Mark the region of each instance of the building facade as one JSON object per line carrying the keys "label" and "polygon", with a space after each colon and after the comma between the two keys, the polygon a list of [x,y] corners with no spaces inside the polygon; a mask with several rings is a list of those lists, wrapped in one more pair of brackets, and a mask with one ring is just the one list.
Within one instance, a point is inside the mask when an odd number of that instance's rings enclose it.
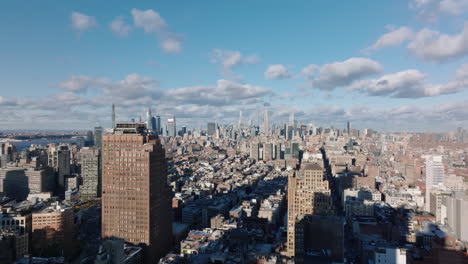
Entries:
{"label": "building facade", "polygon": [[169,251],[172,246],[172,226],[171,205],[172,193],[167,184],[167,174],[165,153],[158,136],[148,133],[145,124],[117,124],[112,134],[104,135],[103,140],[102,165],[102,238],[114,237],[123,239],[127,242],[134,244],[146,244],[146,251],[145,256],[147,263],[153,263]]}

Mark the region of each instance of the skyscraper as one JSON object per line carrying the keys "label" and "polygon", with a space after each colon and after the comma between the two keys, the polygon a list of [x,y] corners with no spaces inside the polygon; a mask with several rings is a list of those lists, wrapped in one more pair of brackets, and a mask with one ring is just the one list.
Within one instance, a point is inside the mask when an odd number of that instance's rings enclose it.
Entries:
{"label": "skyscraper", "polygon": [[296,249],[303,247],[300,245],[296,245],[296,224],[300,221],[307,215],[332,215],[333,213],[331,194],[328,181],[324,179],[324,168],[317,164],[313,163],[305,163],[295,174],[288,177],[288,205],[287,228],[287,252],[288,256],[293,257],[296,255]]}
{"label": "skyscraper", "polygon": [[98,148],[100,149],[102,146],[102,136],[103,128],[99,126],[94,128],[94,145]]}
{"label": "skyscraper", "polygon": [[149,131],[154,133],[152,124],[152,120],[151,109],[149,106],[147,112],[147,117],[146,122],[147,128]]}
{"label": "skyscraper", "polygon": [[161,117],[160,116],[156,116],[155,119],[155,130],[158,132],[155,134],[162,135]]}
{"label": "skyscraper", "polygon": [[430,195],[431,189],[435,188],[440,185],[444,184],[444,166],[442,162],[442,156],[431,155],[433,156],[427,156],[426,161],[426,199],[425,201],[426,211],[430,211]]}
{"label": "skyscraper", "polygon": [[115,106],[116,105],[112,104],[112,128],[115,128],[115,121],[116,123],[115,114]]}
{"label": "skyscraper", "polygon": [[102,238],[114,237],[123,239],[130,243],[146,245],[146,263],[156,263],[158,259],[168,252],[172,246],[171,191],[167,184],[167,178],[165,152],[158,136],[147,132],[145,124],[123,123],[125,124],[117,124],[112,134],[104,135],[103,140],[102,165]]}
{"label": "skyscraper", "polygon": [[176,137],[176,120],[175,115],[173,118],[169,118],[168,121],[168,125],[167,123],[168,129],[167,127],[168,132],[168,136],[175,137]]}
{"label": "skyscraper", "polygon": [[207,125],[207,132],[208,136],[214,136],[216,131],[216,123],[212,122],[209,122]]}
{"label": "skyscraper", "polygon": [[157,128],[156,124],[157,126],[157,121],[155,117],[153,115],[151,118],[151,129],[154,134],[158,134]]}
{"label": "skyscraper", "polygon": [[349,137],[351,131],[350,130],[350,123],[351,122],[347,121],[347,133]]}
{"label": "skyscraper", "polygon": [[269,104],[267,103],[265,103],[264,106],[263,123],[263,127],[262,125],[263,130],[262,131],[264,135],[268,136],[269,134],[269,119],[268,110]]}
{"label": "skyscraper", "polygon": [[58,146],[58,147],[54,145],[49,148],[48,153],[48,162],[50,167],[54,168],[57,175],[57,181],[58,185],[57,187],[64,190],[65,184],[65,177],[70,175],[70,162],[71,154],[69,149],[67,145]]}
{"label": "skyscraper", "polygon": [[238,128],[239,132],[241,130],[242,126],[242,110],[240,110],[239,113]]}
{"label": "skyscraper", "polygon": [[81,174],[83,182],[82,186],[80,187],[80,191],[81,199],[85,201],[88,200],[94,199],[100,195],[101,191],[101,164],[100,149],[96,148],[81,148],[80,152]]}

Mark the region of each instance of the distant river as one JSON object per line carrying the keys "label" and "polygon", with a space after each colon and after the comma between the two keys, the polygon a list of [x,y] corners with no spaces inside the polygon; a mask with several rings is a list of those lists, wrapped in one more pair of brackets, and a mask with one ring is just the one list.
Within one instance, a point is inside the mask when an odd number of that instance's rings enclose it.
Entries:
{"label": "distant river", "polygon": [[37,145],[46,145],[50,143],[76,143],[77,140],[68,138],[69,139],[41,139],[27,140],[11,142],[11,143],[15,145],[17,149],[17,151],[20,151],[31,146],[32,144]]}

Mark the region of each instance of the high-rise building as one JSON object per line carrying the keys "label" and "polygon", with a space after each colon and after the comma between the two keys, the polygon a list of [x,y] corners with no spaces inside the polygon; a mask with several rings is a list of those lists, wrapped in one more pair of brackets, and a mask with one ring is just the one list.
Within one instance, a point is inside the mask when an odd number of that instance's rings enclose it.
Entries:
{"label": "high-rise building", "polygon": [[154,117],[151,117],[151,129],[154,134],[158,134],[159,133],[157,129],[157,121],[156,117],[152,116]]}
{"label": "high-rise building", "polygon": [[450,228],[456,236],[456,238],[464,242],[468,242],[468,225],[466,224],[468,221],[468,196],[463,192],[456,192],[451,196],[443,198],[443,203],[446,208],[446,223]]}
{"label": "high-rise building", "polygon": [[57,175],[57,187],[63,189],[65,186],[65,177],[70,175],[70,166],[71,154],[69,149],[67,145],[62,145],[57,147],[56,145],[51,145],[48,150],[48,165],[54,169]]}
{"label": "high-rise building", "polygon": [[88,200],[94,199],[100,195],[101,177],[101,164],[100,149],[94,148],[81,148],[80,152],[81,174],[83,182],[82,186],[80,188],[80,193],[81,199],[85,201]]}
{"label": "high-rise building", "polygon": [[348,120],[347,125],[347,133],[349,137],[351,131],[350,130],[350,123]]}
{"label": "high-rise building", "polygon": [[115,113],[115,106],[116,105],[112,104],[112,128],[114,128],[116,123],[114,122],[116,122]]}
{"label": "high-rise building", "polygon": [[430,211],[431,206],[430,203],[430,195],[431,189],[444,184],[444,166],[442,162],[442,156],[433,155],[426,158],[426,192],[425,207],[426,211]]}
{"label": "high-rise building", "polygon": [[172,137],[176,137],[176,120],[175,115],[173,118],[169,118],[168,120],[167,127],[167,135]]}
{"label": "high-rise building", "polygon": [[55,251],[69,256],[74,248],[72,247],[74,235],[73,234],[75,230],[74,219],[74,212],[72,207],[64,207],[58,204],[58,201],[57,203],[32,214],[32,246],[34,254],[39,254],[44,250]]}
{"label": "high-rise building", "polygon": [[267,136],[269,135],[269,115],[268,111],[269,104],[267,103],[265,103],[264,106],[263,122],[262,129],[262,133]]}
{"label": "high-rise building", "polygon": [[207,132],[208,136],[214,136],[216,131],[216,123],[212,122],[209,122],[207,125]]}
{"label": "high-rise building", "polygon": [[161,135],[162,135],[161,117],[160,116],[156,116],[155,119],[155,131],[157,131],[156,134]]}
{"label": "high-rise building", "polygon": [[102,138],[103,128],[100,126],[94,128],[94,146],[100,149],[102,146]]}
{"label": "high-rise building", "polygon": [[296,224],[300,221],[307,215],[323,215],[321,216],[333,215],[333,210],[330,190],[328,181],[324,179],[325,171],[323,167],[315,163],[306,163],[301,166],[301,169],[288,177],[288,205],[287,228],[287,255],[291,257],[296,257],[296,249],[302,249],[303,245],[296,245],[297,241],[296,236]]}
{"label": "high-rise building", "polygon": [[152,122],[152,118],[151,109],[149,106],[147,112],[147,117],[146,122],[147,128],[150,132],[154,133]]}
{"label": "high-rise building", "polygon": [[103,137],[102,164],[102,238],[121,238],[130,243],[146,245],[146,255],[147,263],[155,263],[161,257],[169,251],[172,246],[172,227],[171,204],[172,195],[171,190],[167,183],[167,169],[165,157],[165,151],[158,136],[147,132],[145,124],[123,123],[125,124],[117,124],[112,134],[108,134]]}

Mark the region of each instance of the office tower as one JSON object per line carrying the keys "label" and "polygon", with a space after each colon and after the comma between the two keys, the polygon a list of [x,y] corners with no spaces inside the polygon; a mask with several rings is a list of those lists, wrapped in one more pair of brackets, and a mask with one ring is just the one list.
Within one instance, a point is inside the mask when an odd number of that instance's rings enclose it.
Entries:
{"label": "office tower", "polygon": [[331,194],[328,181],[324,179],[324,175],[325,171],[323,167],[314,163],[304,163],[298,171],[288,177],[288,205],[287,228],[287,255],[294,258],[296,253],[296,248],[302,248],[302,245],[296,245],[296,223],[302,220],[307,215],[332,215],[333,213]]}
{"label": "office tower", "polygon": [[450,227],[451,231],[455,234],[457,239],[462,240],[460,241],[468,242],[468,225],[465,223],[468,223],[468,195],[463,192],[455,192],[452,196],[448,197],[444,197],[443,203],[446,208],[446,224]]}
{"label": "office tower", "polygon": [[70,175],[70,151],[66,145],[57,146],[53,145],[49,147],[48,154],[49,155],[48,160],[48,165],[54,169],[57,175],[57,187],[61,189],[65,188],[65,177]]}
{"label": "office tower", "polygon": [[291,112],[289,118],[289,125],[290,125],[294,126],[295,122],[294,112]]}
{"label": "office tower", "polygon": [[349,137],[351,131],[350,130],[350,123],[351,122],[347,121],[347,133]]}
{"label": "office tower", "polygon": [[431,155],[427,157],[426,162],[426,196],[425,203],[426,201],[425,207],[426,211],[430,211],[430,195],[431,189],[435,188],[438,186],[443,185],[444,181],[444,166],[442,162],[442,156]]}
{"label": "office tower", "polygon": [[24,170],[25,175],[28,179],[28,183],[29,193],[53,192],[55,185],[55,179],[53,169],[49,167],[45,167],[41,168],[28,168]]}
{"label": "office tower", "polygon": [[8,163],[13,162],[16,158],[17,153],[16,148],[13,144],[9,143],[0,143],[0,167],[6,167]]}
{"label": "office tower", "polygon": [[9,197],[21,201],[26,199],[29,193],[28,183],[28,179],[25,174],[24,169],[25,168],[15,167],[0,168],[0,192],[5,194]]}
{"label": "office tower", "polygon": [[273,159],[273,144],[269,143],[265,144],[263,144],[263,160],[268,161]]}
{"label": "office tower", "polygon": [[167,126],[168,136],[175,137],[176,137],[176,121],[175,116],[172,118],[168,119],[168,120]]}
{"label": "office tower", "polygon": [[155,130],[158,132],[155,134],[162,135],[161,117],[160,116],[156,116],[155,119]]}
{"label": "office tower", "polygon": [[94,128],[94,146],[99,149],[102,148],[102,138],[103,128],[100,126]]}
{"label": "office tower", "polygon": [[103,137],[102,162],[102,238],[120,238],[136,245],[140,243],[146,245],[146,255],[147,263],[155,263],[161,257],[169,251],[172,246],[172,227],[171,204],[172,195],[171,190],[167,183],[167,169],[165,157],[165,151],[158,136],[147,133],[145,124],[124,123],[117,124],[112,134],[108,134]]}
{"label": "office tower", "polygon": [[187,133],[187,127],[185,126],[183,126],[181,130],[181,135],[179,136],[182,136]]}
{"label": "office tower", "polygon": [[81,175],[83,183],[80,188],[80,192],[81,200],[85,201],[94,199],[100,196],[101,190],[100,191],[101,181],[101,162],[100,149],[94,148],[82,148],[79,154],[80,158],[81,170]]}
{"label": "office tower", "polygon": [[115,106],[116,105],[112,104],[112,128],[115,128],[116,121],[115,114]]}
{"label": "office tower", "polygon": [[257,162],[260,158],[260,144],[257,142],[251,142],[250,145],[250,158],[256,160]]}
{"label": "office tower", "polygon": [[241,130],[242,126],[242,110],[240,110],[239,113],[238,128],[239,132]]}
{"label": "office tower", "polygon": [[267,136],[269,135],[269,119],[268,110],[269,104],[265,102],[264,107],[263,121],[262,128],[262,133]]}
{"label": "office tower", "polygon": [[86,138],[86,146],[92,146],[94,143],[94,136],[92,131],[87,131]]}
{"label": "office tower", "polygon": [[74,222],[74,212],[72,207],[65,207],[56,202],[55,204],[32,214],[32,242],[33,254],[37,255],[46,250],[54,252],[58,254],[65,254],[65,256],[70,256],[73,249],[72,244],[74,236],[73,234],[75,229]]}
{"label": "office tower", "polygon": [[209,122],[207,125],[207,132],[208,136],[214,136],[216,131],[216,123],[212,122]]}
{"label": "office tower", "polygon": [[157,119],[155,117],[151,117],[151,127],[152,133],[157,134],[158,134],[157,125]]}
{"label": "office tower", "polygon": [[151,131],[149,132],[154,133],[152,122],[151,108],[149,107],[148,107],[146,120],[146,124],[148,131]]}

